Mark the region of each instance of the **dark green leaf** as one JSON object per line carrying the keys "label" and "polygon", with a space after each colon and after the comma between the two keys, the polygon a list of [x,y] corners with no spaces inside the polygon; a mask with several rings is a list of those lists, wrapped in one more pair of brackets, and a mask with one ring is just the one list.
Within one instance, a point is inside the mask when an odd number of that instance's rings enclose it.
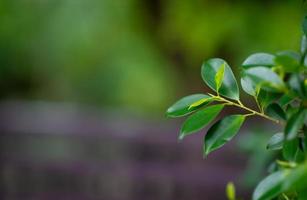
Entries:
{"label": "dark green leaf", "polygon": [[299,139],[296,138],[296,139],[289,141],[284,141],[284,143],[282,151],[283,156],[287,161],[294,162],[301,162],[304,157],[303,152],[300,150],[299,145]]}
{"label": "dark green leaf", "polygon": [[245,119],[246,118],[242,115],[230,115],[220,120],[211,127],[204,138],[204,143],[203,152],[206,156],[211,152],[219,148],[229,141],[236,135]]}
{"label": "dark green leaf", "polygon": [[278,171],[268,176],[263,180],[259,183],[254,192],[253,195],[252,199],[255,200],[270,200],[277,196],[282,192],[283,192],[282,185],[287,176],[287,174],[290,172],[286,170],[282,170],[284,171]]}
{"label": "dark green leaf", "polygon": [[239,99],[239,91],[237,83],[233,73],[231,69],[227,63],[223,60],[218,58],[214,58],[207,61],[203,64],[201,72],[202,78],[209,87],[215,91],[217,91],[218,86],[215,79],[217,73],[220,68],[220,67],[224,65],[225,69],[224,70],[224,77],[221,85],[218,91],[219,93],[220,94],[226,97],[237,100]]}
{"label": "dark green leaf", "polygon": [[277,133],[273,135],[269,140],[267,145],[267,149],[272,150],[278,150],[282,149],[284,140],[284,133]]}
{"label": "dark green leaf", "polygon": [[282,95],[278,93],[269,92],[264,90],[262,90],[260,88],[259,94],[258,92],[257,100],[261,106],[262,108],[266,108],[268,105],[272,103],[276,100]]}
{"label": "dark green leaf", "polygon": [[247,68],[253,67],[260,66],[270,67],[274,65],[274,55],[273,55],[266,53],[256,53],[251,55],[243,62],[242,67],[246,69]]}
{"label": "dark green leaf", "polygon": [[183,125],[180,132],[179,139],[183,139],[185,136],[193,133],[203,128],[213,120],[220,112],[223,108],[225,106],[221,105],[212,105],[214,106],[209,106],[203,109],[198,111],[189,117],[187,119],[183,124]]}
{"label": "dark green leaf", "polygon": [[[192,112],[198,108],[199,107],[196,107],[189,109],[190,105],[201,99],[211,98],[210,96],[203,94],[192,94],[194,95],[187,96],[179,100],[170,107],[168,109],[166,113],[168,117],[179,117],[184,116]],[[207,102],[203,103],[205,104],[209,103]]]}
{"label": "dark green leaf", "polygon": [[282,107],[284,107],[296,98],[297,97],[293,94],[294,93],[290,91],[287,93],[283,94],[279,100],[278,99],[278,104]]}
{"label": "dark green leaf", "polygon": [[281,120],[286,120],[286,114],[282,108],[281,108],[279,104],[275,103],[271,103],[273,104],[268,105],[266,109],[266,111],[267,115],[268,115],[276,119]]}
{"label": "dark green leaf", "polygon": [[297,134],[298,136],[298,131],[303,127],[306,111],[307,110],[301,109],[300,110],[292,115],[288,121],[286,125],[285,130],[286,138],[289,140],[296,138]]}

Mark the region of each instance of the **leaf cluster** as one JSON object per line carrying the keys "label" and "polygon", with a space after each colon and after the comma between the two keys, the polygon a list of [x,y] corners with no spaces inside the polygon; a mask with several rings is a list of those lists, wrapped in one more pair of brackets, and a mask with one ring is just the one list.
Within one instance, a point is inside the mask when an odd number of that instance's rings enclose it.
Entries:
{"label": "leaf cluster", "polygon": [[[206,85],[216,93],[196,94],[190,95],[181,99],[168,108],[166,113],[168,117],[179,117],[188,116],[181,128],[179,136],[180,140],[189,135],[197,132],[209,125],[216,119],[221,111],[227,106],[234,106],[242,109],[246,113],[241,113],[230,115],[215,121],[209,128],[203,139],[203,153],[206,157],[212,152],[226,144],[237,134],[247,117],[252,116],[259,116],[278,124],[282,127],[282,131],[274,134],[268,142],[267,149],[270,150],[279,151],[282,157],[275,162],[275,170],[258,185],[253,196],[253,200],[264,200],[277,198],[292,199],[301,199],[302,190],[307,189],[307,162],[306,158],[307,152],[307,78],[307,43],[306,39],[307,33],[307,19],[305,18],[303,25],[303,29],[304,35],[302,39],[300,52],[288,51],[282,51],[274,54],[264,53],[256,53],[251,55],[245,59],[241,66],[240,83],[241,87],[245,93],[252,96],[258,106],[257,110],[252,109],[244,105],[240,99],[240,94],[239,85],[229,65],[225,60],[218,58],[210,59],[204,62],[201,68],[201,76]],[[303,198],[307,199],[307,195]]]}

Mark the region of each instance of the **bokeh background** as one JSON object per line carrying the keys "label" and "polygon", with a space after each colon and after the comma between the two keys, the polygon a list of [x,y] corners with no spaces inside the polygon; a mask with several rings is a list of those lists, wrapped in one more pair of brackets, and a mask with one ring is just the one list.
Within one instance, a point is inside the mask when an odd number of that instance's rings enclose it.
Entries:
{"label": "bokeh background", "polygon": [[[203,61],[212,57],[220,57],[227,60],[238,78],[240,64],[250,53],[261,52],[273,53],[280,50],[298,50],[301,34],[300,24],[304,12],[302,0],[259,0],[255,1],[233,0],[184,0],[180,1],[170,0],[0,0],[0,194],[1,199],[15,200],[24,199],[45,199],[166,200],[176,199],[209,200],[226,199],[224,189],[228,181],[235,181],[239,196],[249,199],[252,187],[265,171],[264,167],[270,160],[272,155],[265,152],[266,127],[270,130],[274,128],[257,117],[246,123],[238,138],[204,160],[201,154],[203,131],[178,142],[177,136],[181,121],[165,119],[164,110],[180,97],[190,94],[209,91],[200,78],[200,67]],[[244,103],[254,106],[251,98],[242,95]],[[228,109],[223,114],[234,111]]]}

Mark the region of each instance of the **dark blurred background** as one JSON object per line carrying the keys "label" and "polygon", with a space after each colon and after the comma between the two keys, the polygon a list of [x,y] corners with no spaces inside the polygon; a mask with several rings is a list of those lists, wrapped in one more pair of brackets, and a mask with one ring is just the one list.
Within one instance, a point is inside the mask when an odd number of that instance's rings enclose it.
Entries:
{"label": "dark blurred background", "polygon": [[[288,49],[299,50],[301,32],[300,23],[303,15],[302,0],[261,0],[255,1],[233,0],[196,0],[192,1],[158,0],[1,0],[0,5],[0,183],[0,199],[10,200],[27,199],[50,199],[163,200],[180,199],[203,200],[226,199],[224,189],[228,181],[235,181],[240,196],[248,200],[252,188],[263,172],[263,166],[269,162],[271,155],[264,156],[266,131],[256,130],[256,137],[247,127],[265,123],[259,119],[250,120],[243,128],[239,137],[204,160],[201,151],[203,131],[178,142],[177,136],[181,120],[167,120],[163,111],[178,98],[189,94],[209,91],[200,78],[200,67],[203,61],[211,57],[221,57],[227,60],[238,76],[239,67],[245,57],[254,52],[271,52]],[[243,95],[245,104],[254,105],[249,97]],[[251,169],[248,174],[245,169]]]}

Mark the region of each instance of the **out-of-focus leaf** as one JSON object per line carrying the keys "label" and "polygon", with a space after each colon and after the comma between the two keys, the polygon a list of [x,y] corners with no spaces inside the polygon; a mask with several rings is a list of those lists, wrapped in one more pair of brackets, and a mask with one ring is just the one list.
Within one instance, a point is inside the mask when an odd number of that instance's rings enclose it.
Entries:
{"label": "out-of-focus leaf", "polygon": [[299,95],[299,96],[303,97],[305,92],[304,89],[304,79],[307,79],[304,77],[302,77],[298,74],[292,74],[290,77],[288,82],[291,90],[292,91]]}
{"label": "out-of-focus leaf", "polygon": [[306,189],[307,183],[307,162],[304,162],[296,167],[296,168],[278,171],[270,175],[260,182],[256,188],[253,194],[253,200],[270,200],[282,193],[287,192],[291,190],[300,191],[298,192],[299,196],[299,200],[305,200],[307,196],[302,196],[306,192],[300,192],[305,189]]}
{"label": "out-of-focus leaf", "polygon": [[307,35],[307,16],[305,16],[302,24],[302,28],[305,35],[306,37]]}
{"label": "out-of-focus leaf", "polygon": [[290,140],[296,138],[297,135],[299,130],[303,127],[306,111],[307,110],[301,109],[297,111],[299,112],[294,113],[287,122],[285,129],[285,134],[287,139]]}
{"label": "out-of-focus leaf", "polygon": [[203,152],[206,157],[210,152],[211,152],[219,148],[229,141],[236,135],[245,119],[246,118],[242,115],[230,115],[220,120],[213,125],[208,131],[205,137],[204,138],[204,143]]}
{"label": "out-of-focus leaf", "polygon": [[300,162],[304,159],[304,155],[302,151],[300,150],[299,145],[299,141],[297,138],[290,141],[285,140],[283,146],[282,152],[284,159],[285,159],[290,162]]}
{"label": "out-of-focus leaf", "polygon": [[[307,185],[307,163],[305,160],[305,162],[301,164],[297,167],[290,171],[283,183],[282,187],[283,191],[287,191],[291,189],[299,190],[306,189]],[[306,195],[305,198],[306,200]]]}
{"label": "out-of-focus leaf", "polygon": [[280,99],[278,100],[278,104],[282,107],[286,106],[288,104],[296,98],[296,96],[290,91],[282,95]]}
{"label": "out-of-focus leaf", "polygon": [[267,145],[267,149],[272,150],[278,150],[282,149],[284,140],[284,133],[277,133],[273,135],[269,140]]}
{"label": "out-of-focus leaf", "polygon": [[291,51],[285,51],[277,53],[276,58],[275,56],[275,61],[276,65],[282,66],[283,70],[286,72],[294,72],[299,70],[300,66],[300,56],[298,53]]}
{"label": "out-of-focus leaf", "polygon": [[202,78],[207,85],[216,92],[218,87],[215,78],[217,73],[222,65],[224,65],[225,69],[224,70],[224,76],[220,87],[218,91],[220,95],[222,95],[231,99],[239,100],[239,91],[237,83],[233,73],[231,69],[227,63],[223,60],[218,58],[212,58],[214,59],[210,59],[203,64],[202,67],[201,74]]}
{"label": "out-of-focus leaf", "polygon": [[276,100],[282,95],[278,93],[269,92],[261,89],[260,90],[257,96],[257,100],[262,108],[266,108],[268,105],[272,103]]}
{"label": "out-of-focus leaf", "polygon": [[[261,89],[268,91],[275,92],[279,92],[284,90],[284,84],[277,74],[270,69],[265,67],[254,67],[243,71],[241,81],[242,87],[245,92],[249,94],[254,96],[257,92],[257,88],[261,87]],[[248,89],[246,89],[247,87],[243,84],[245,84],[248,83]]]}
{"label": "out-of-focus leaf", "polygon": [[286,120],[286,114],[282,108],[281,108],[279,104],[275,103],[271,103],[273,104],[268,105],[266,109],[266,111],[267,115],[268,115],[276,119],[281,120]]}
{"label": "out-of-focus leaf", "polygon": [[226,187],[226,193],[228,200],[235,200],[236,198],[236,193],[234,184],[231,182],[229,182]]}
{"label": "out-of-focus leaf", "polygon": [[189,109],[190,105],[196,102],[197,101],[205,99],[210,99],[211,97],[207,95],[203,94],[194,94],[192,95],[186,96],[179,100],[170,107],[167,110],[166,115],[169,117],[179,117],[184,116],[192,112],[198,108],[198,106],[202,105],[209,102],[204,102],[196,107],[196,106],[192,108]]}
{"label": "out-of-focus leaf", "polygon": [[304,54],[306,50],[307,46],[307,44],[306,35],[304,35],[302,36],[301,45],[301,54]]}
{"label": "out-of-focus leaf", "polygon": [[220,112],[223,108],[225,106],[221,105],[213,105],[205,108],[196,112],[192,115],[188,117],[186,121],[182,125],[179,137],[179,139],[183,139],[185,136],[193,133],[203,128],[213,120]]}
{"label": "out-of-focus leaf", "polygon": [[278,171],[269,175],[259,183],[254,192],[252,198],[254,200],[270,200],[277,196],[282,192],[283,192],[282,185],[287,176],[289,172],[290,171],[284,170],[282,171]]}
{"label": "out-of-focus leaf", "polygon": [[246,69],[252,67],[261,66],[270,67],[274,66],[274,60],[275,56],[267,53],[256,53],[251,55],[243,62],[242,67]]}

